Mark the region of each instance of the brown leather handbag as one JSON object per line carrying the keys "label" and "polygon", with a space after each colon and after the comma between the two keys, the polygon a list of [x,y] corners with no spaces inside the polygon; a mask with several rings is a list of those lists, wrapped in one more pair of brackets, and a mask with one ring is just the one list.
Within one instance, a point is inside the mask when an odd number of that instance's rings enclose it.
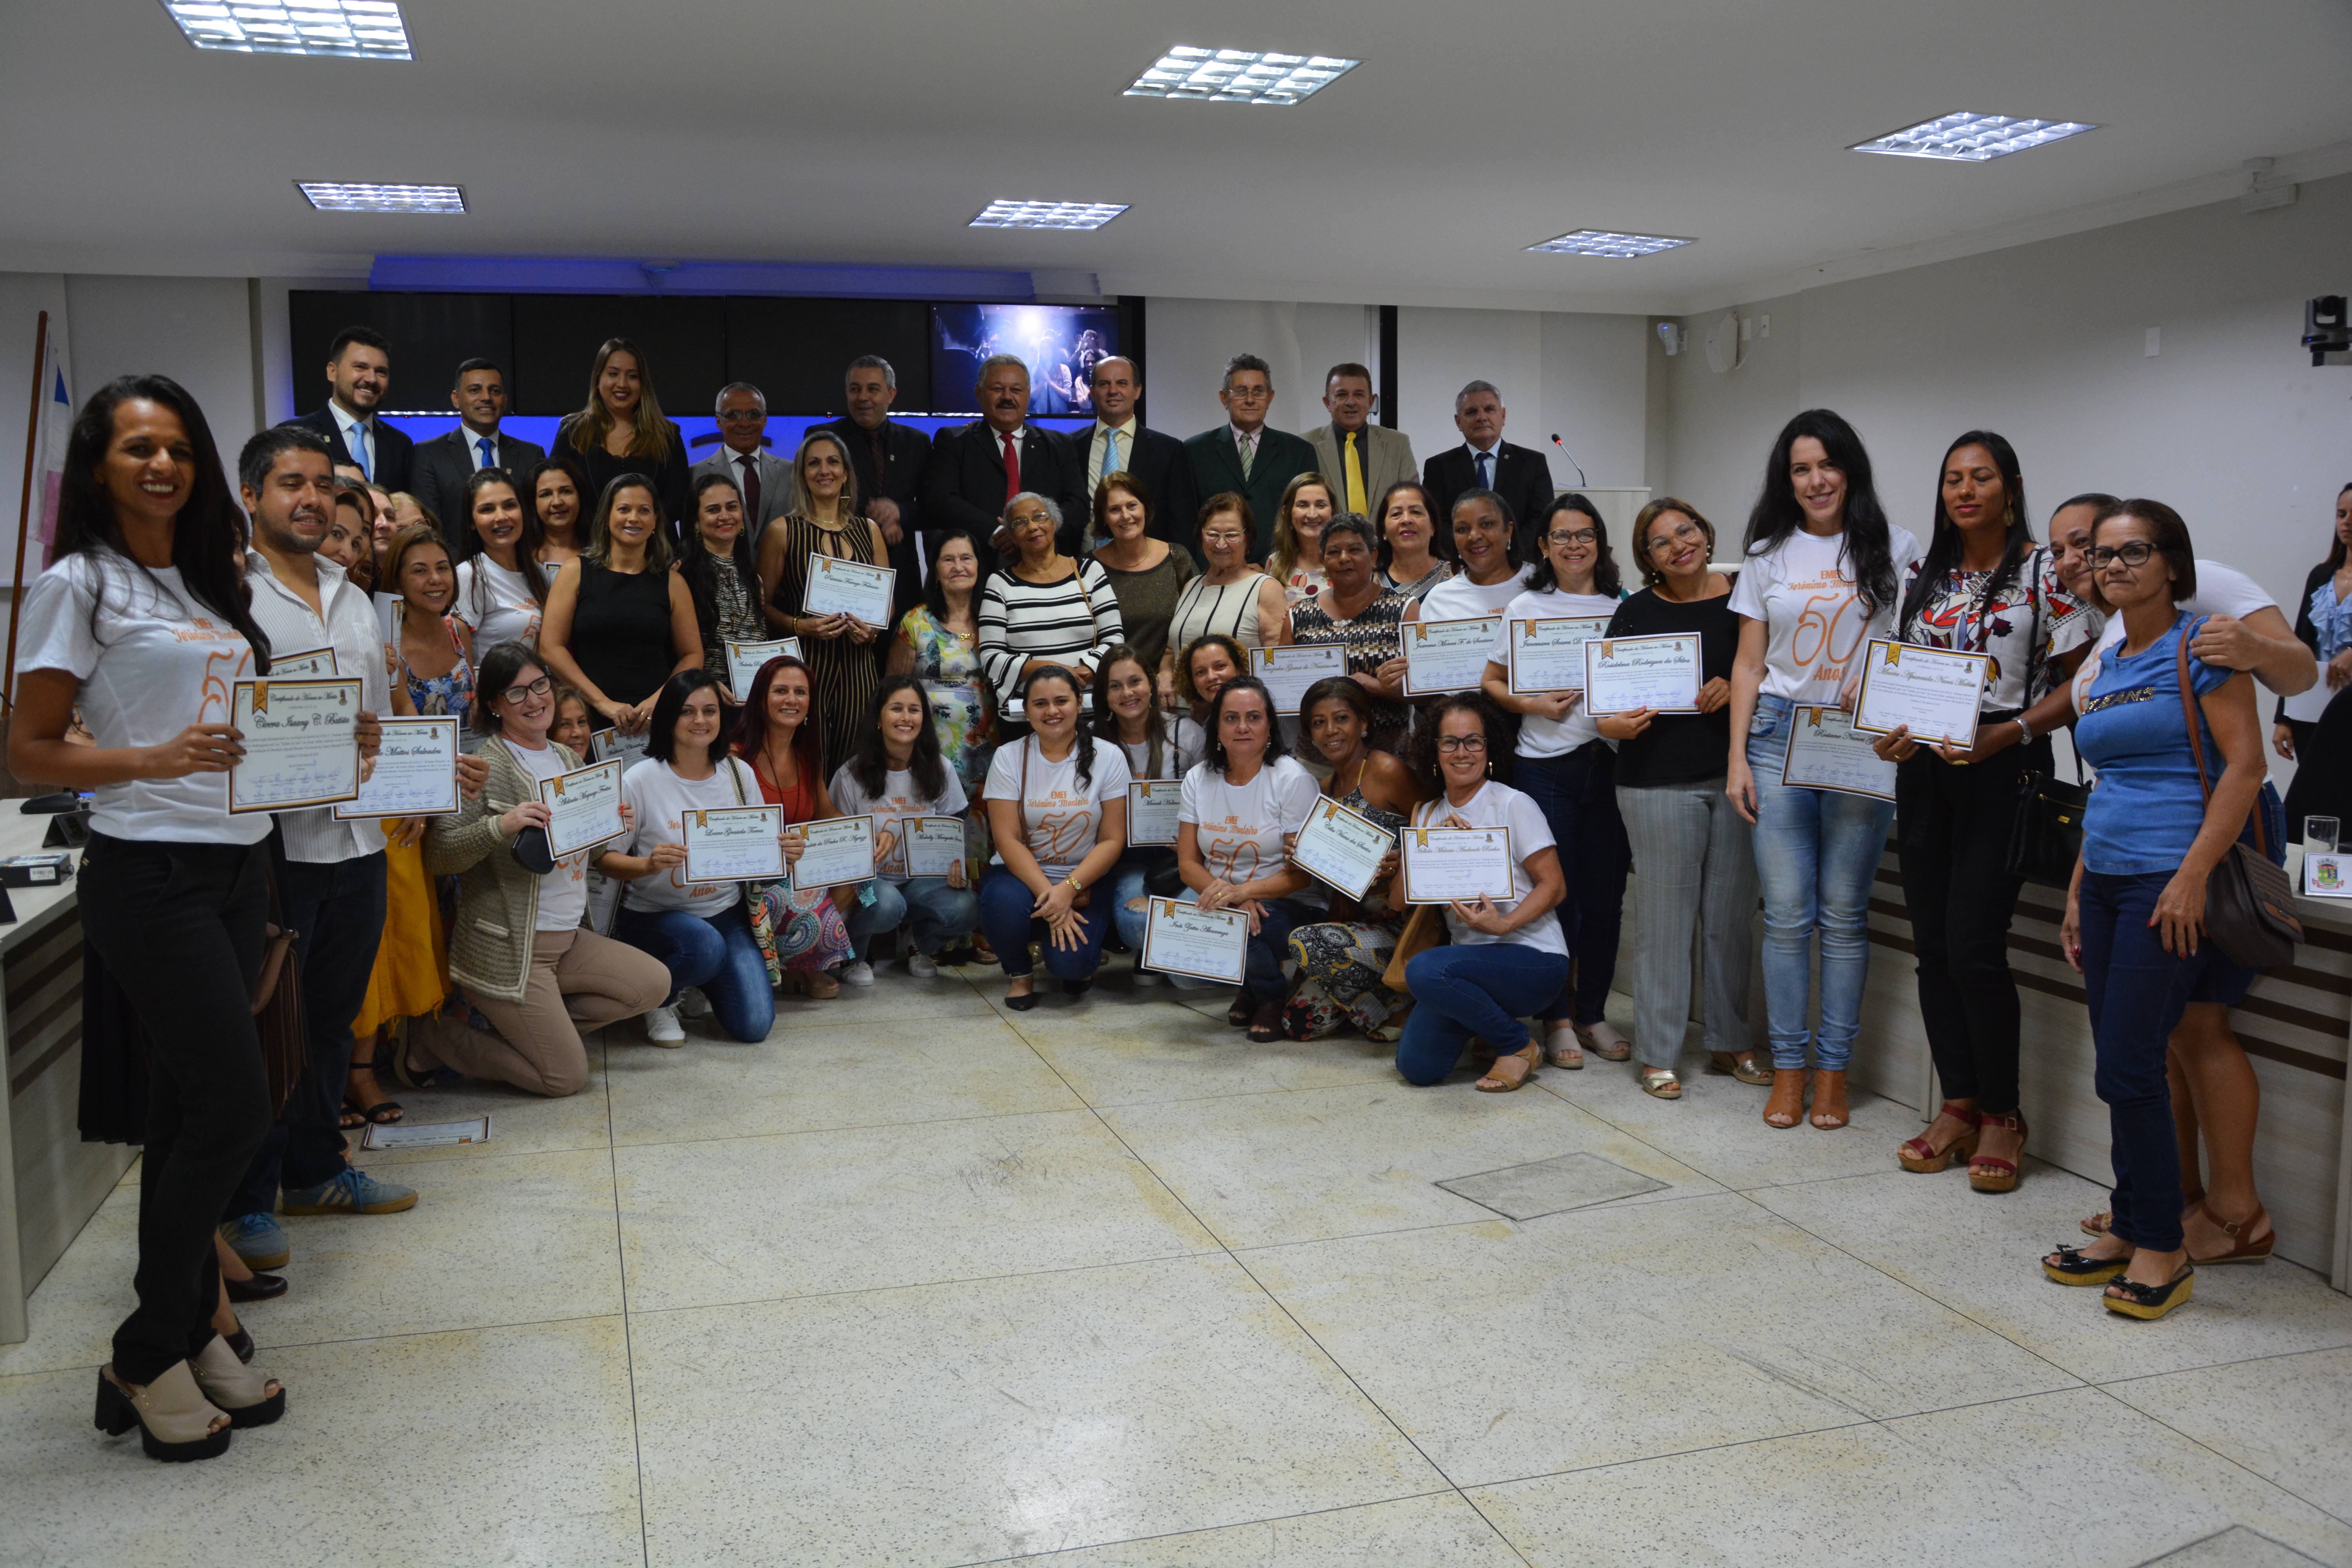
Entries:
{"label": "brown leather handbag", "polygon": [[[2234,963],[2248,968],[2270,968],[2289,963],[2305,932],[2294,909],[2292,883],[2284,869],[2269,860],[2259,805],[2251,816],[2255,843],[2234,839],[2208,877],[2205,924],[2208,934]],[[2211,789],[2197,710],[2188,671],[2189,628],[2183,627],[2178,642],[2177,676],[2189,743],[2204,796],[2210,806]]]}
{"label": "brown leather handbag", "polygon": [[1406,976],[1408,963],[1423,952],[1444,942],[1448,935],[1441,906],[1425,904],[1415,906],[1404,925],[1382,977],[1382,984],[1391,991],[1410,995]]}

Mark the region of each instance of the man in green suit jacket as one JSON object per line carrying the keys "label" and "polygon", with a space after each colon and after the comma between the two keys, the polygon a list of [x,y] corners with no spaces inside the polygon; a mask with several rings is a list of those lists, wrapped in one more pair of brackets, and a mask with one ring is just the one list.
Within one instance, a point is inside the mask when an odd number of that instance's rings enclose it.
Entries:
{"label": "man in green suit jacket", "polygon": [[1236,492],[1247,499],[1256,525],[1253,559],[1263,562],[1271,547],[1276,510],[1287,484],[1299,474],[1317,471],[1315,449],[1300,437],[1270,428],[1265,423],[1274,392],[1266,362],[1255,354],[1235,355],[1227,365],[1219,399],[1228,413],[1228,424],[1192,437],[1184,443],[1197,494],[1203,504],[1219,493]]}

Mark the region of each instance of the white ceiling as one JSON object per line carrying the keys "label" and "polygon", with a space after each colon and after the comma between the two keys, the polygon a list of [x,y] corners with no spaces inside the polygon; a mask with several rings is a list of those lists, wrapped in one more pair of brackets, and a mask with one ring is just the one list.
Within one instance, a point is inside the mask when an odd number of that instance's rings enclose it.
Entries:
{"label": "white ceiling", "polygon": [[[155,0],[5,0],[0,31],[0,268],[363,276],[373,254],[547,255],[1002,267],[1097,273],[1107,292],[1674,311],[2226,195],[2242,159],[2271,154],[2301,178],[2352,170],[2352,8],[2336,0],[1448,0],[1448,4],[1208,0],[1145,5],[1068,0],[874,0],[828,6],[734,0],[403,0],[417,59],[403,64],[194,51]],[[1172,43],[1350,55],[1365,64],[1303,107],[1269,108],[1123,99],[1118,89]],[[1846,145],[1956,109],[2100,122],[2102,131],[1979,166],[1860,155]],[[462,218],[314,213],[293,190],[295,179],[457,182],[473,208]],[[1133,210],[1092,234],[969,230],[966,221],[993,196],[1129,202]],[[1695,237],[1700,243],[1638,261],[1528,255],[1527,245],[1585,226]]]}

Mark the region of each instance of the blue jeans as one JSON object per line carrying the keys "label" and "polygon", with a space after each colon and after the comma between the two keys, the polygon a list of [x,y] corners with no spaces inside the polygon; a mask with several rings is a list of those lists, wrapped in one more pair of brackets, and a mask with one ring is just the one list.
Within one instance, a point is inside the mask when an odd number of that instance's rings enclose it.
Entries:
{"label": "blue jeans", "polygon": [[1439,1083],[1452,1071],[1467,1040],[1475,1035],[1504,1055],[1528,1043],[1520,1018],[1536,1015],[1558,995],[1568,978],[1569,960],[1519,942],[1440,945],[1415,956],[1407,965],[1407,983],[1416,1005],[1404,1025],[1395,1063],[1409,1083],[1423,1086]]}
{"label": "blue jeans", "polygon": [[1868,970],[1868,898],[1895,816],[1895,804],[1858,795],[1785,786],[1780,783],[1794,707],[1786,698],[1760,694],[1746,747],[1758,802],[1754,844],[1765,912],[1765,937],[1762,956],[1769,1030],[1775,1068],[1801,1069],[1806,1066],[1814,934],[1819,933],[1821,980],[1820,1033],[1813,1053],[1818,1068],[1843,1071],[1850,1063]]}
{"label": "blue jeans", "polygon": [[1569,1021],[1587,1026],[1602,1021],[1619,951],[1622,902],[1632,853],[1612,786],[1614,753],[1605,742],[1595,741],[1562,757],[1517,759],[1515,782],[1540,808],[1554,837],[1568,895],[1556,909],[1556,916],[1575,963],[1574,984],[1545,1010],[1546,1022]]}
{"label": "blue jeans", "polygon": [[1105,907],[1104,889],[1097,888],[1087,908],[1076,911],[1081,932],[1081,944],[1072,951],[1055,947],[1042,920],[1032,919],[1036,895],[1003,866],[990,866],[984,877],[979,895],[980,924],[1009,979],[1033,973],[1027,945],[1034,939],[1040,942],[1047,973],[1065,982],[1091,980],[1100,965],[1102,940],[1111,921]]}
{"label": "blue jeans", "polygon": [[774,1000],[764,961],[740,901],[708,918],[681,910],[635,910],[624,907],[616,912],[613,937],[661,961],[670,972],[671,984],[666,1005],[674,1004],[680,991],[688,986],[700,987],[724,1032],[739,1041],[756,1042],[766,1038],[774,1020]]}
{"label": "blue jeans", "polygon": [[935,954],[950,939],[972,930],[978,919],[978,899],[970,888],[950,888],[944,877],[922,877],[898,884],[879,878],[869,882],[875,895],[870,902],[854,902],[843,914],[855,952],[862,958],[867,939],[877,933],[895,931],[911,917],[913,951],[928,955]]}
{"label": "blue jeans", "polygon": [[2095,1093],[2109,1108],[2114,1173],[2112,1234],[2138,1247],[2167,1252],[2182,1247],[2180,1164],[2167,1072],[2168,1038],[2179,1021],[2214,949],[2209,931],[2192,958],[2165,952],[2160,930],[2147,924],[2151,912],[2172,874],[2108,875],[2084,871],[2080,900],[2082,967],[2095,1040]]}
{"label": "blue jeans", "polygon": [[1155,847],[1130,847],[1114,866],[1104,886],[1109,896],[1117,931],[1121,942],[1138,955],[1141,952],[1148,909],[1129,909],[1130,901],[1149,897],[1147,876],[1156,864],[1174,864],[1174,852]]}

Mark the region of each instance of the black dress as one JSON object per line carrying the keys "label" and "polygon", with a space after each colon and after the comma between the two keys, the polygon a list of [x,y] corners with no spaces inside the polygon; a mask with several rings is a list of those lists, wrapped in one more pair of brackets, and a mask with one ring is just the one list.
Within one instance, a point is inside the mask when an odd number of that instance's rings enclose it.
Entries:
{"label": "black dress", "polygon": [[[611,701],[632,704],[645,701],[659,690],[679,657],[672,643],[668,573],[649,570],[635,574],[619,573],[581,561],[581,583],[572,622],[569,649],[585,675]],[[609,722],[600,714],[594,715],[596,728],[608,727]]]}
{"label": "black dress", "polygon": [[599,441],[584,450],[573,438],[582,416],[567,416],[559,427],[553,451],[573,457],[588,471],[589,491],[583,499],[582,539],[608,483],[625,473],[640,474],[653,481],[674,548],[683,537],[691,511],[690,462],[677,427],[665,421],[668,455],[659,461],[632,455],[613,457]]}
{"label": "black dress", "polygon": [[[2287,839],[2302,840],[2306,816],[2335,816],[2341,824],[2352,818],[2352,688],[2347,688],[2331,700],[2317,721],[2298,721],[2286,718],[2284,699],[2276,705],[2275,721],[2288,725],[2294,738],[2296,770],[2284,800]],[[2310,605],[2315,595],[2335,574],[2325,561],[2308,574],[2294,626],[2296,636],[2319,655],[2319,637]],[[2324,686],[2328,660],[2321,659],[2318,678]]]}

